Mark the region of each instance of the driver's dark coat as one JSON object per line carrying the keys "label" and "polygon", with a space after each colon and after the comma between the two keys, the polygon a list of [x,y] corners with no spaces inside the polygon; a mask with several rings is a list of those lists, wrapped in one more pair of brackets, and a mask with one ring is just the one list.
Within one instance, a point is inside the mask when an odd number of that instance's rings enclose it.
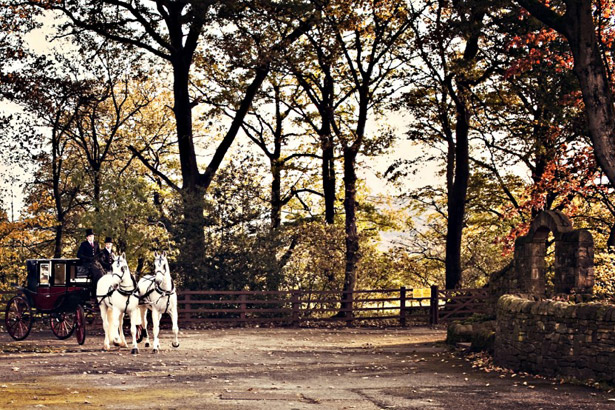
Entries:
{"label": "driver's dark coat", "polygon": [[106,247],[101,251],[100,256],[100,262],[105,271],[110,272],[108,271],[112,271],[112,265],[113,261],[112,252],[108,251]]}
{"label": "driver's dark coat", "polygon": [[94,241],[92,247],[87,240],[82,242],[79,248],[77,253],[77,257],[85,264],[90,264],[96,261],[99,256],[100,250],[98,242]]}

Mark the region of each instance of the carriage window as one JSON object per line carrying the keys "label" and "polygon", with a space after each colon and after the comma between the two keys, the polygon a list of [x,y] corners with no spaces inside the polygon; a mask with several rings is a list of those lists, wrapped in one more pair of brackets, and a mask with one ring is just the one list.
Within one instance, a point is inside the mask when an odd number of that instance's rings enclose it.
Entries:
{"label": "carriage window", "polygon": [[40,263],[39,268],[40,279],[39,282],[40,285],[49,285],[49,281],[51,272],[51,264],[52,263],[49,262],[45,263]]}
{"label": "carriage window", "polygon": [[54,265],[54,285],[65,285],[66,283],[66,264],[61,263],[57,263],[55,264]]}
{"label": "carriage window", "polygon": [[68,266],[69,272],[69,279],[71,282],[75,280],[76,274],[76,266],[71,264],[71,265]]}

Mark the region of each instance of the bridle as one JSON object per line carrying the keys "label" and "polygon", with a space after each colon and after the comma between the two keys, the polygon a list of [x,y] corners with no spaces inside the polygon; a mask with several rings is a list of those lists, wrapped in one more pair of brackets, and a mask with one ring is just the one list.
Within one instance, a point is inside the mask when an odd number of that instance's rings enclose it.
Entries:
{"label": "bridle", "polygon": [[[129,273],[132,283],[132,289],[124,289],[122,283],[124,279],[124,275],[129,272],[128,268],[126,264],[121,265],[121,258],[117,258],[117,263],[121,271],[121,275],[115,272],[112,273],[113,276],[117,276],[120,280],[120,282],[118,286],[117,291],[124,296],[128,296],[132,294],[136,290],[137,286],[135,279],[133,275]],[[116,261],[113,262],[116,263]]]}

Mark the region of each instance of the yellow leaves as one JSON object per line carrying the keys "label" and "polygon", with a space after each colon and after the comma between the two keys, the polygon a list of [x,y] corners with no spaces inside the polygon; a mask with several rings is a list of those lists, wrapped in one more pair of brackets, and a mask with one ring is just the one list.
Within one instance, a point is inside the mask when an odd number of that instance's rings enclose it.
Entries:
{"label": "yellow leaves", "polygon": [[611,252],[600,252],[595,254],[594,264],[595,262],[594,271],[595,279],[594,292],[595,294],[612,299],[615,299],[615,253],[611,253],[615,250],[610,249]]}

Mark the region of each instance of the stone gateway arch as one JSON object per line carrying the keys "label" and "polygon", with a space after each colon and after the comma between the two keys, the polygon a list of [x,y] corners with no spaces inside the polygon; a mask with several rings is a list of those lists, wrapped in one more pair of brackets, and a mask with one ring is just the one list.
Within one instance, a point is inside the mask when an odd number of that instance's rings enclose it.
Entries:
{"label": "stone gateway arch", "polygon": [[524,236],[517,238],[515,243],[514,262],[514,268],[507,287],[512,291],[539,296],[545,296],[546,268],[545,259],[548,235],[550,231],[553,235],[555,244],[554,288],[555,294],[584,293],[591,293],[594,283],[594,245],[592,236],[586,229],[573,229],[570,219],[559,211],[541,211],[532,222],[528,233]]}

